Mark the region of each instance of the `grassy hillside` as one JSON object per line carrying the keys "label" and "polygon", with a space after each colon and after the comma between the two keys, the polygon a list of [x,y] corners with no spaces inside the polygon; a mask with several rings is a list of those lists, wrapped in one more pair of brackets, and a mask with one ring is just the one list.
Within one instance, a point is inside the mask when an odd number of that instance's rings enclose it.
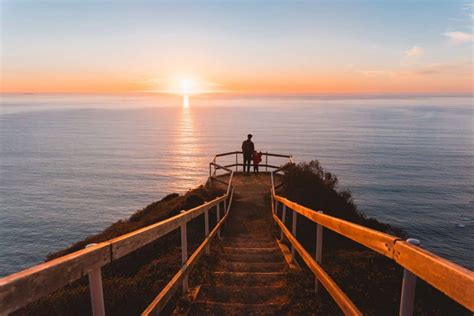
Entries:
{"label": "grassy hillside", "polygon": [[[103,268],[103,285],[107,315],[139,315],[179,269],[181,265],[180,232],[176,230],[154,242],[112,263]],[[183,195],[171,194],[159,201],[151,204],[135,213],[127,220],[116,222],[99,234],[87,238],[61,251],[48,255],[49,260],[84,248],[86,244],[104,241],[124,234],[176,215],[182,210],[188,210],[225,193],[217,190],[201,186]],[[18,315],[87,315],[91,314],[90,300],[87,279],[85,278],[60,290],[16,313]],[[188,223],[188,233],[189,251],[193,251],[204,238],[204,220],[202,215]],[[215,210],[210,211],[210,223],[211,227],[215,225]],[[199,278],[199,270],[203,267],[202,263],[191,279]]]}
{"label": "grassy hillside", "polygon": [[[334,233],[325,228],[323,248],[323,267],[366,315],[397,315],[398,311],[403,269],[389,259]],[[103,270],[106,311],[110,315],[139,315],[179,269],[181,264],[180,236],[178,230],[107,266]],[[277,192],[296,202],[316,210],[322,209],[327,214],[394,235],[406,238],[405,233],[400,229],[367,217],[354,204],[351,193],[339,189],[337,177],[324,170],[317,161],[290,166],[283,177],[284,186]],[[173,194],[138,211],[127,220],[116,222],[101,233],[87,238],[59,252],[49,255],[48,260],[83,248],[89,243],[104,241],[176,215],[182,210],[191,209],[224,193],[208,187],[199,187],[183,195]],[[18,312],[17,315],[90,315],[91,311],[87,280],[83,279],[58,291]],[[292,272],[289,277],[289,291],[293,302],[290,308],[295,314],[309,315],[316,309],[319,315],[336,315],[342,312],[324,290],[318,297],[314,293],[314,277],[302,262],[302,270]],[[417,285],[415,312],[420,315],[471,315],[465,309],[420,280]],[[315,249],[315,224],[299,215],[297,229],[298,239],[306,249],[314,255]],[[189,254],[204,240],[204,221],[201,215],[188,224]],[[198,284],[215,262],[215,258],[203,257],[191,275],[189,284]],[[210,214],[211,227],[215,225],[215,209]],[[287,224],[291,228],[291,217],[288,211]]]}
{"label": "grassy hillside", "polygon": [[[365,315],[398,315],[403,270],[396,264],[387,258],[329,230],[325,228],[323,240],[323,267]],[[278,193],[293,201],[315,210],[323,210],[325,214],[340,218],[380,231],[403,238],[407,235],[400,229],[367,217],[357,208],[353,201],[351,192],[339,189],[337,177],[323,169],[317,160],[288,167],[283,178],[283,186]],[[293,277],[295,306],[295,310],[304,314],[310,313],[314,306],[318,306],[322,314],[341,313],[327,294],[316,298],[314,294],[314,280],[308,277],[309,273],[302,262],[303,271],[294,273]],[[417,284],[415,310],[416,314],[425,315],[470,315],[468,311],[419,279]],[[299,242],[311,253],[315,255],[315,247],[316,225],[302,216],[298,216],[297,234]],[[286,220],[287,228],[291,228],[291,217],[288,211]]]}

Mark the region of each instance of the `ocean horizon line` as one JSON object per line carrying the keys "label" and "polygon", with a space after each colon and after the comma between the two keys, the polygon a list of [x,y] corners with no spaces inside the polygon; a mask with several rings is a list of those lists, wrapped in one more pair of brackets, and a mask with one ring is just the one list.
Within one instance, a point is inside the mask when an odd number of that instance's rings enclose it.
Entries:
{"label": "ocean horizon line", "polygon": [[[257,97],[264,98],[269,98],[302,99],[306,98],[335,99],[410,99],[436,97],[437,98],[461,98],[474,96],[474,92],[456,93],[243,93],[221,92],[214,92],[210,93],[202,93],[189,95],[194,99],[214,97],[227,98],[253,98]],[[179,98],[183,97],[182,95],[162,92],[0,92],[0,98],[4,96],[70,96],[68,97],[77,96],[149,96]]]}

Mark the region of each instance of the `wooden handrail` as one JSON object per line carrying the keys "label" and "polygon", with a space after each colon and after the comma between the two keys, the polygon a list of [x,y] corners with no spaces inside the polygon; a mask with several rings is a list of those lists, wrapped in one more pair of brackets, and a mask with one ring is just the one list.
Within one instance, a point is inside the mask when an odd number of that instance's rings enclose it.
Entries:
{"label": "wooden handrail", "polygon": [[327,290],[344,313],[346,315],[363,315],[360,311],[341,289],[338,286],[334,281],[323,269],[311,256],[297,240],[286,227],[277,216],[273,212],[273,217],[274,219],[290,242],[291,243],[307,265],[320,281]]}
{"label": "wooden handrail", "polygon": [[404,241],[397,237],[393,236],[359,225],[344,220],[320,213],[291,201],[275,194],[274,187],[272,189],[273,199],[282,203],[292,210],[321,225],[377,252],[393,260],[451,298],[471,311],[474,311],[474,272],[467,269],[411,244]]}
{"label": "wooden handrail", "polygon": [[436,255],[419,247],[413,245],[405,241],[396,241],[394,249],[394,260],[400,265],[442,292],[474,313],[474,272]]}
{"label": "wooden handrail", "polygon": [[238,154],[239,153],[243,153],[238,151],[232,151],[234,152],[231,152],[216,154],[215,157],[220,157],[230,155]]}
{"label": "wooden handrail", "polygon": [[344,236],[386,256],[393,259],[393,249],[396,240],[400,240],[400,238],[395,237],[369,228],[327,215],[319,213],[313,210],[298,204],[280,196],[276,195],[274,199],[282,203],[294,211],[304,216],[312,221],[320,224]]}
{"label": "wooden handrail", "polygon": [[88,271],[101,267],[111,262],[112,255],[110,249],[110,243],[100,243],[95,246],[77,251],[53,260],[38,265],[13,274],[0,279],[0,315],[7,315],[28,304],[70,283],[87,275]]}
{"label": "wooden handrail", "polygon": [[222,169],[232,173],[234,171],[224,166],[222,166],[216,163],[212,162],[211,161],[210,165],[214,166],[216,170]]}
{"label": "wooden handrail", "polygon": [[[287,158],[292,160],[292,156],[291,155],[277,154],[272,153],[262,152],[262,155],[265,156],[279,157],[283,158]],[[219,157],[238,154],[243,154],[243,152],[241,151],[232,151],[234,152],[229,152],[217,154],[213,157]]]}
{"label": "wooden handrail", "polygon": [[[275,169],[281,169],[281,167],[279,166],[269,164],[261,163],[260,162],[259,167],[267,167]],[[234,164],[236,163],[232,164],[230,164],[222,166],[223,167],[229,168],[237,166],[242,166],[245,164],[241,163]],[[222,169],[224,168],[219,168]]]}
{"label": "wooden handrail", "polygon": [[[0,279],[0,315],[7,314],[15,311],[45,296],[62,287],[87,275],[90,271],[104,266],[156,240],[172,231],[220,203],[229,197],[228,193],[209,202],[167,219],[129,233],[98,244],[89,248],[83,249],[10,275]],[[229,181],[228,192],[231,186]]]}
{"label": "wooden handrail", "polygon": [[[155,298],[152,302],[145,310],[142,314],[142,316],[154,315],[158,315],[165,307],[168,302],[172,297],[178,288],[181,282],[184,278],[188,274],[199,258],[203,253],[206,247],[215,236],[228,217],[229,213],[227,210],[223,217],[205,239],[198,247],[191,256],[181,268],[178,272],[171,280],[162,290]],[[233,192],[233,188],[230,199],[229,208],[232,200]]]}

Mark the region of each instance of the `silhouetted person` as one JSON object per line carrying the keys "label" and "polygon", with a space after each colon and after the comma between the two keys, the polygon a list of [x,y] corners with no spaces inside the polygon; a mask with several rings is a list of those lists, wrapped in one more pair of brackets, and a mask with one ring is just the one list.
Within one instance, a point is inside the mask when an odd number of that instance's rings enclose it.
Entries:
{"label": "silhouetted person", "polygon": [[251,134],[248,134],[247,139],[242,144],[242,149],[244,160],[244,174],[249,174],[250,172],[250,168],[252,157],[254,150],[254,144],[251,140],[252,136]]}
{"label": "silhouetted person", "polygon": [[259,171],[259,164],[262,160],[262,152],[260,151],[261,152],[254,151],[253,153],[253,157],[254,173],[258,173]]}

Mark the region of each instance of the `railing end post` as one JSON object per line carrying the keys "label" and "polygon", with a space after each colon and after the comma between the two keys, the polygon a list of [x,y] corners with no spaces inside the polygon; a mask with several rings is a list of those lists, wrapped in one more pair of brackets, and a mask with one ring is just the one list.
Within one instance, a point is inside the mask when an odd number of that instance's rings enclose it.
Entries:
{"label": "railing end post", "polygon": [[[399,316],[410,316],[413,314],[415,293],[417,277],[413,273],[406,269],[404,269],[402,284],[402,288],[401,295]],[[417,246],[421,244],[420,240],[412,238],[407,238],[406,242]]]}
{"label": "railing end post", "polygon": [[[181,240],[182,260],[182,264],[183,266],[186,262],[188,258],[188,253],[187,232],[187,222],[185,222],[181,224]],[[185,294],[188,289],[188,275],[186,275],[183,280],[183,294],[184,292]],[[187,212],[185,210],[180,210],[180,214]]]}
{"label": "railing end post", "polygon": [[[88,272],[88,276],[90,293],[92,312],[93,316],[105,316],[105,309],[103,291],[102,276],[100,266]],[[97,245],[97,243],[92,243],[85,246],[87,248],[93,247]]]}
{"label": "railing end post", "polygon": [[[322,258],[323,238],[323,227],[321,224],[317,223],[316,230],[316,253],[315,258],[317,263],[320,264],[322,263]],[[317,294],[319,291],[319,282],[316,276],[315,281],[315,293]],[[318,214],[323,214],[323,210],[320,210],[316,212],[320,213]]]}

